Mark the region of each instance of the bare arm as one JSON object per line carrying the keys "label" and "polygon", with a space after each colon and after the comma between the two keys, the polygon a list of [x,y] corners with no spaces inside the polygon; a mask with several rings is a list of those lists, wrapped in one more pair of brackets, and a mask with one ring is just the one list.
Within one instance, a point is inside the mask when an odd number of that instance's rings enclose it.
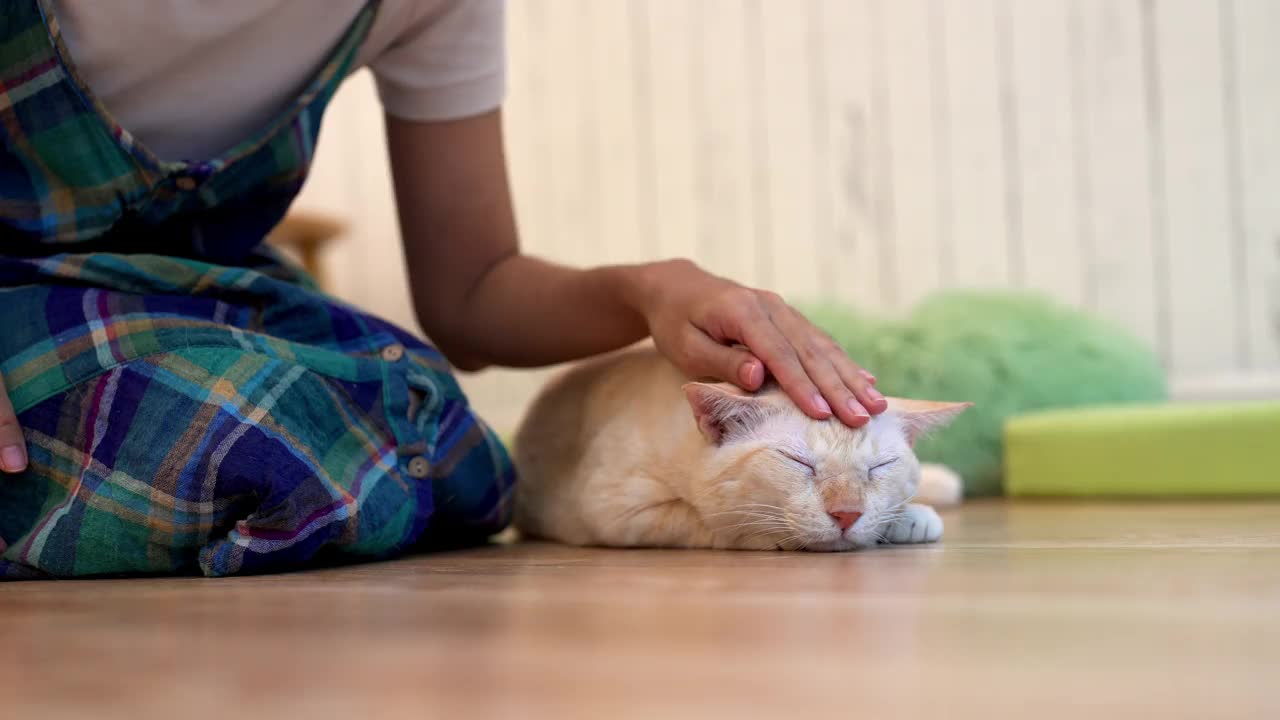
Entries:
{"label": "bare arm", "polygon": [[849,425],[860,425],[887,405],[873,388],[873,381],[824,334],[773,293],[745,288],[680,260],[578,271],[520,254],[506,170],[499,112],[449,122],[414,122],[387,117],[387,131],[402,232],[417,316],[425,331],[457,367],[469,371],[489,365],[540,366],[619,349],[652,333],[657,347],[687,375],[727,380],[752,391],[760,386],[767,367],[802,409],[819,419],[835,413]]}
{"label": "bare arm", "polygon": [[417,315],[422,326],[456,366],[470,370],[493,364],[512,366],[540,366],[592,355],[628,345],[648,335],[644,317],[623,299],[619,287],[634,282],[635,268],[602,268],[580,272],[520,254],[501,141],[500,116],[496,112],[475,118],[443,123],[415,123],[388,117],[387,126],[401,225]]}

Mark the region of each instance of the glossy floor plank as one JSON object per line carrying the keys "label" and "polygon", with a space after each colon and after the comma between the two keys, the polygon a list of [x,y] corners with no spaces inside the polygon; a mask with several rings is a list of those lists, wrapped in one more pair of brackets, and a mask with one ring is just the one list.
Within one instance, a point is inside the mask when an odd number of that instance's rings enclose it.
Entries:
{"label": "glossy floor plank", "polygon": [[943,545],[838,555],[763,553],[580,550],[540,544],[500,546],[357,567],[261,578],[23,583],[0,586],[0,715],[7,717],[442,717],[667,718],[748,717],[1107,718],[1280,718],[1280,504],[977,504],[947,512],[947,537]]}

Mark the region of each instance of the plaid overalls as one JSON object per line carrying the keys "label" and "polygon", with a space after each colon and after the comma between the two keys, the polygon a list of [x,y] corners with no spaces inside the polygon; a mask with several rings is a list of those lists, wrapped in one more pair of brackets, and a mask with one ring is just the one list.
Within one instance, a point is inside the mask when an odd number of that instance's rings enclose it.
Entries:
{"label": "plaid overalls", "polygon": [[0,367],[26,436],[31,466],[19,476],[0,477],[0,578],[201,572],[213,576],[295,569],[319,564],[386,557],[422,546],[479,542],[508,524],[514,476],[505,449],[471,410],[439,351],[414,336],[319,292],[302,273],[261,245],[306,178],[323,110],[350,67],[376,13],[376,2],[368,3],[298,99],[257,135],[205,162],[162,162],[117,125],[76,74],[47,0],[4,0],[0,5]]}

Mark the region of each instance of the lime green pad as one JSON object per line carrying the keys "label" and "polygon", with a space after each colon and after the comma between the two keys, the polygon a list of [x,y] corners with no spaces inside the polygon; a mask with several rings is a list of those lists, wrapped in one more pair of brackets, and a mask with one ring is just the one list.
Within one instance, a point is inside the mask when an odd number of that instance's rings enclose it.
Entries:
{"label": "lime green pad", "polygon": [[1052,411],[1011,417],[1005,424],[1005,489],[1012,496],[1219,496],[1280,495],[1280,402],[1199,405],[1158,405]]}

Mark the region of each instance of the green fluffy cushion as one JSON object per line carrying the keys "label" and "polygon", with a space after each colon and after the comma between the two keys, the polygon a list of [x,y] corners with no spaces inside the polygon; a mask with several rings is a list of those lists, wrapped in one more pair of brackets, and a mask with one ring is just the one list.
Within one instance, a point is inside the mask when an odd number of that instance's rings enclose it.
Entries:
{"label": "green fluffy cushion", "polygon": [[967,496],[993,495],[1001,492],[1002,430],[1006,419],[1026,412],[1057,408],[1161,401],[1166,397],[1164,374],[1157,357],[1136,338],[1096,318],[1037,295],[1003,292],[948,291],[926,299],[902,322],[872,319],[845,307],[829,305],[806,308],[812,320],[829,333],[857,361],[877,376],[880,390],[889,395],[932,400],[971,401],[976,404],[949,427],[924,440],[917,449],[922,460],[944,463],[964,476]]}

